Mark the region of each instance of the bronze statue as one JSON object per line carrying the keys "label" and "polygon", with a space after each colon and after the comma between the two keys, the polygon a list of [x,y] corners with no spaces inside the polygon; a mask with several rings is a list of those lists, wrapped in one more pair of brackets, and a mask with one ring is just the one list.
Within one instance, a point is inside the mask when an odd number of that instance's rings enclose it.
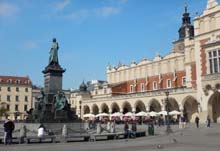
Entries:
{"label": "bronze statue", "polygon": [[67,100],[64,93],[62,92],[58,92],[55,96],[55,110],[61,110],[65,108],[67,103]]}
{"label": "bronze statue", "polygon": [[57,40],[56,42],[56,38],[53,38],[52,43],[52,45],[50,51],[49,63],[50,65],[57,64],[58,64],[58,52],[59,46]]}

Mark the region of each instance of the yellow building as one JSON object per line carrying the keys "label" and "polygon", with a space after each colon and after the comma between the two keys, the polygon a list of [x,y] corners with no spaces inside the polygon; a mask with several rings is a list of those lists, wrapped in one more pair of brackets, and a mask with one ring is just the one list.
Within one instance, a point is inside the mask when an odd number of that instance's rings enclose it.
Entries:
{"label": "yellow building", "polygon": [[6,109],[7,111],[3,116],[2,114],[0,118],[4,119],[8,117],[10,117],[10,119],[17,120],[15,119],[20,120],[24,119],[26,115],[26,111],[30,109],[32,106],[32,83],[29,77],[25,77],[7,76],[0,76],[0,105],[1,110],[2,110]]}

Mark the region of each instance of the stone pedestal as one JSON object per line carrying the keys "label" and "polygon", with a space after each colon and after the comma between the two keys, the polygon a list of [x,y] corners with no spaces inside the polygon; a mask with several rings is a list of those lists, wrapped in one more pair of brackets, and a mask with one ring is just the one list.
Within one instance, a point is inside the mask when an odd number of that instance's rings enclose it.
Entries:
{"label": "stone pedestal", "polygon": [[44,90],[45,94],[53,93],[57,93],[58,91],[62,91],[62,76],[65,71],[64,69],[60,67],[60,65],[56,64],[58,65],[49,65],[45,68],[46,69],[42,71],[44,74],[44,79],[45,77],[44,83],[44,87],[45,85]]}
{"label": "stone pedestal", "polygon": [[101,134],[101,123],[97,123],[97,134]]}

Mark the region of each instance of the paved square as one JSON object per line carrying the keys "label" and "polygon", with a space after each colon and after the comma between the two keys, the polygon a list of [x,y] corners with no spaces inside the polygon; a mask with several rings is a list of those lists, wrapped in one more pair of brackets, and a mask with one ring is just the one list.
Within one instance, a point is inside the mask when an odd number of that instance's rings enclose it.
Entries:
{"label": "paved square", "polygon": [[203,124],[199,129],[195,128],[195,124],[189,124],[185,130],[180,130],[176,127],[172,126],[174,133],[169,135],[164,134],[165,127],[161,128],[155,128],[156,134],[160,134],[155,136],[150,136],[133,139],[126,139],[105,141],[89,142],[81,142],[61,143],[51,144],[53,143],[33,144],[15,144],[10,146],[6,146],[2,144],[0,146],[0,151],[63,151],[121,151],[147,151],[145,150],[154,151],[160,151],[158,150],[165,151],[220,151],[220,142],[219,144],[220,136],[220,124],[214,124],[211,128],[207,128]]}

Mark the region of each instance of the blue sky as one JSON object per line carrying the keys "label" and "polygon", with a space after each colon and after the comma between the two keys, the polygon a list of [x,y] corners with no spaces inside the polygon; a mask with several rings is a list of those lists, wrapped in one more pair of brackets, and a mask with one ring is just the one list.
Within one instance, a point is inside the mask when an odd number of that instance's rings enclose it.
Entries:
{"label": "blue sky", "polygon": [[111,0],[0,0],[0,51],[1,55],[0,64],[0,75],[29,76],[34,84],[43,86],[44,79],[42,71],[48,63],[52,37],[56,37],[60,47],[59,52],[59,61],[62,67],[66,69],[63,78],[63,88],[67,89],[72,88],[77,88],[83,80],[87,81],[93,79],[106,80],[106,66],[108,63],[113,66],[119,63],[128,64],[132,61],[138,61],[145,57],[151,60],[157,54],[164,56],[172,50],[172,41],[178,38],[178,30],[181,24],[181,20],[184,9],[184,2],[188,4],[192,19],[195,15],[195,11],[201,13],[206,6],[207,0]]}

